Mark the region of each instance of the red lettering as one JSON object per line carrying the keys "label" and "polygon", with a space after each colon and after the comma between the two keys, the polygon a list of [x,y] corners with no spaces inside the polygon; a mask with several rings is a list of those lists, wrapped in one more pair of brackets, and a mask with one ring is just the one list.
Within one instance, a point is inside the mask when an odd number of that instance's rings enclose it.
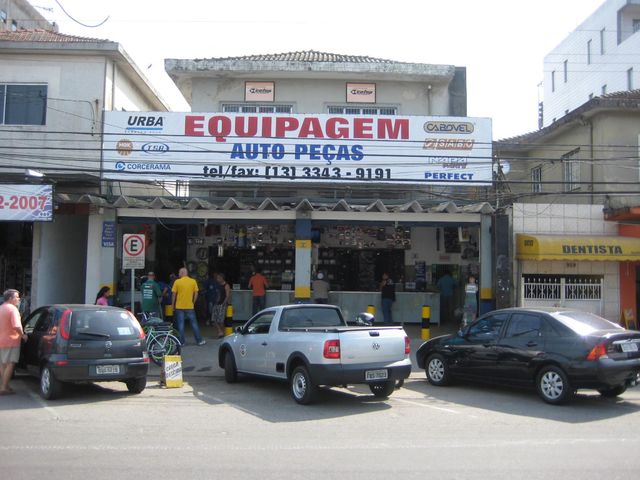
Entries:
{"label": "red lettering", "polygon": [[377,139],[397,139],[399,138],[405,140],[409,138],[409,119],[378,119],[378,132]]}
{"label": "red lettering", "polygon": [[262,137],[265,138],[271,138],[272,136],[272,118],[270,117],[263,117],[262,120]]}
{"label": "red lettering", "polygon": [[287,131],[296,131],[299,125],[299,121],[295,118],[291,117],[277,117],[276,119],[275,136],[279,138],[285,137]]}
{"label": "red lettering", "polygon": [[232,127],[232,123],[230,118],[225,116],[214,116],[209,119],[208,126],[208,131],[211,136],[215,137],[217,142],[226,142],[226,137],[231,133]]}
{"label": "red lettering", "polygon": [[[332,117],[327,120],[326,125],[326,133],[327,137],[334,139],[348,138],[349,129],[348,128],[349,121],[347,119],[339,117]],[[340,125],[346,125],[345,127],[341,127],[337,128],[339,124]]]}
{"label": "red lettering", "polygon": [[[240,137],[255,137],[257,133],[258,129],[258,117],[250,117],[246,118],[238,115],[235,119],[235,125],[236,135]],[[245,119],[248,124],[245,129]]]}
{"label": "red lettering", "polygon": [[204,136],[203,126],[204,120],[204,116],[198,116],[187,115],[185,118],[185,136]]}
{"label": "red lettering", "polygon": [[301,138],[313,137],[318,138],[324,138],[322,127],[318,118],[310,117],[312,118],[305,118],[300,129],[299,136]]}
{"label": "red lettering", "polygon": [[354,118],[354,127],[353,138],[373,138],[372,128],[373,119],[363,118]]}

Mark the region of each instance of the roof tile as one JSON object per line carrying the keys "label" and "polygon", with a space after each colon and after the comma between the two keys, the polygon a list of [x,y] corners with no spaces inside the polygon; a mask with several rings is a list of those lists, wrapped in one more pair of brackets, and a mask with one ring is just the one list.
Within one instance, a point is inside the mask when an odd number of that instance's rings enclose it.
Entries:
{"label": "roof tile", "polygon": [[0,41],[25,42],[59,43],[114,43],[108,40],[68,35],[41,29],[23,29],[16,31],[0,31]]}
{"label": "roof tile", "polygon": [[359,56],[338,54],[310,50],[306,51],[301,51],[270,54],[253,55],[232,57],[215,57],[208,59],[214,61],[254,61],[258,62],[265,61],[278,62],[276,61],[287,62],[320,62],[343,63],[369,63],[380,64],[384,63],[393,64],[400,64],[406,62],[401,62],[366,56]]}

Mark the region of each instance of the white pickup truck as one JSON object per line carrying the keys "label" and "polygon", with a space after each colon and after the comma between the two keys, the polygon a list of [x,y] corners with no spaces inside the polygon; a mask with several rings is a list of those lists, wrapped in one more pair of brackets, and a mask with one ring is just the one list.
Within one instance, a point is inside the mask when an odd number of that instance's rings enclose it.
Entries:
{"label": "white pickup truck", "polygon": [[231,335],[226,337],[219,348],[219,366],[224,369],[226,382],[234,383],[239,373],[271,377],[288,381],[293,399],[300,404],[307,404],[313,401],[318,386],[339,386],[351,384],[368,384],[373,394],[378,397],[387,397],[393,392],[396,381],[406,379],[411,372],[410,349],[409,339],[401,326],[348,326],[339,308],[335,306],[301,304],[273,307],[259,312]]}

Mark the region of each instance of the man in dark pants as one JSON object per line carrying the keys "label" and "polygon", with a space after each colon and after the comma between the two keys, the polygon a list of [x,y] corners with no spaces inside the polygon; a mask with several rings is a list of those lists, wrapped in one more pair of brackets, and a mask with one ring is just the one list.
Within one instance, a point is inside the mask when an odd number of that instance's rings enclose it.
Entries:
{"label": "man in dark pants", "polygon": [[453,322],[454,292],[456,285],[456,281],[451,275],[449,271],[446,271],[444,275],[437,281],[437,287],[440,291],[440,305],[441,323],[449,322]]}

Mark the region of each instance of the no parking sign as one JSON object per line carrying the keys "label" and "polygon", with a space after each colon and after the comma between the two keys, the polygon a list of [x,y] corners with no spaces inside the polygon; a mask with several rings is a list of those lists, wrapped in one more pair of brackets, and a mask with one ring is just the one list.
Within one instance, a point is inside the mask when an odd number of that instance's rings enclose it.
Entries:
{"label": "no parking sign", "polygon": [[145,263],[145,238],[144,234],[123,234],[123,269],[144,269]]}

